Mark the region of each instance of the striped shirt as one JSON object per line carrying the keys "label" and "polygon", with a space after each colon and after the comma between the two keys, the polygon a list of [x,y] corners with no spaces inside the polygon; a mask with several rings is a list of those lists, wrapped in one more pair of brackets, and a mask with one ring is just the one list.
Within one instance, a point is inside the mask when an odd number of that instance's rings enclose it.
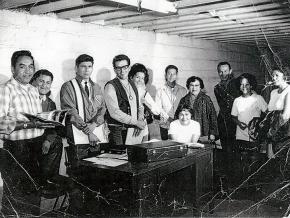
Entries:
{"label": "striped shirt", "polygon": [[[36,115],[38,113],[42,112],[41,99],[40,101],[38,90],[30,84],[25,85],[19,84],[13,77],[8,81],[7,81],[1,89],[0,96],[0,117],[15,117],[19,120],[25,120],[25,118],[19,113],[23,112]],[[34,129],[25,129],[14,131],[9,135],[5,135],[0,138],[12,140],[19,140],[35,138],[43,134],[44,130],[40,129],[32,128]]]}

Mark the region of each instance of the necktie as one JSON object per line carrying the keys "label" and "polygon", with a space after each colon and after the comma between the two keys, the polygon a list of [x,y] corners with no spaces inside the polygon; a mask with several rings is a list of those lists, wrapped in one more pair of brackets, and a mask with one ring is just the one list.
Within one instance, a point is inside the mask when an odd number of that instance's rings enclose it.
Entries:
{"label": "necktie", "polygon": [[87,94],[89,98],[89,89],[86,81],[85,83],[85,91]]}

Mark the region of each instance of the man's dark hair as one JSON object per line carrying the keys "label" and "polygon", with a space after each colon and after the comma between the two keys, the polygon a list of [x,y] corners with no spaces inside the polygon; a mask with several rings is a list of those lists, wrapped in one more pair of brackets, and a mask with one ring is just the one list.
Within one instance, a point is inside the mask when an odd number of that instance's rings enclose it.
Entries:
{"label": "man's dark hair", "polygon": [[226,62],[220,62],[217,66],[217,71],[219,71],[220,66],[224,65],[228,65],[230,71],[232,69],[230,63]]}
{"label": "man's dark hair", "polygon": [[117,66],[115,65],[117,61],[118,62],[124,60],[126,60],[129,66],[130,66],[130,61],[129,57],[123,54],[118,54],[120,55],[115,56],[113,59],[112,63],[114,68]]}
{"label": "man's dark hair", "polygon": [[169,69],[175,69],[177,74],[178,72],[178,68],[174,65],[168,65],[165,69],[165,75],[166,75]]}
{"label": "man's dark hair", "polygon": [[20,51],[15,51],[12,56],[11,59],[11,65],[14,69],[15,68],[17,61],[19,57],[26,56],[30,57],[33,61],[33,66],[34,64],[34,59],[30,51],[26,50],[18,50]]}
{"label": "man's dark hair", "polygon": [[188,90],[191,82],[199,81],[200,85],[200,88],[203,89],[204,88],[204,84],[202,79],[198,77],[195,76],[189,77],[186,82],[186,86]]}
{"label": "man's dark hair", "polygon": [[148,72],[146,68],[143,64],[137,63],[136,63],[133,65],[132,66],[129,72],[128,76],[132,81],[132,78],[137,74],[135,73],[140,72],[144,73],[145,77],[144,78],[145,85],[147,84],[149,80],[149,76]]}
{"label": "man's dark hair", "polygon": [[32,78],[31,77],[30,84],[31,84],[39,77],[42,75],[48,76],[51,77],[52,82],[54,77],[53,74],[51,72],[45,69],[40,69],[42,70],[39,70],[36,72],[35,73]]}
{"label": "man's dark hair", "polygon": [[242,79],[247,79],[249,83],[252,88],[251,89],[256,91],[257,85],[257,81],[255,76],[251,74],[247,73],[245,73],[241,75],[237,78],[236,82],[237,82],[236,84],[239,91]]}
{"label": "man's dark hair", "polygon": [[92,57],[89,55],[85,54],[81,54],[81,55],[77,57],[75,61],[75,65],[78,67],[80,63],[85,62],[92,62],[90,63],[94,64],[94,60],[93,57]]}

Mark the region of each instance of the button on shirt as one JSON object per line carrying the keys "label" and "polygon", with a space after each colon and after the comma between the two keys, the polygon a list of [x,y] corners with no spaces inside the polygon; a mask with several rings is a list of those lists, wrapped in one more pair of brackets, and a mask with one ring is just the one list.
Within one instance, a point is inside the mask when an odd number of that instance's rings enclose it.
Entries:
{"label": "button on shirt", "polygon": [[[23,112],[35,115],[38,113],[42,112],[41,102],[38,91],[36,88],[29,84],[23,85],[18,82],[12,77],[9,81],[7,81],[1,89],[0,96],[0,117],[4,118],[8,116],[15,118],[17,117],[18,120],[24,120],[26,119],[19,113]],[[43,134],[44,130],[40,129],[33,128],[31,129],[25,129],[14,131],[9,135],[5,135],[1,138],[12,140],[17,140],[30,139],[35,138]]]}

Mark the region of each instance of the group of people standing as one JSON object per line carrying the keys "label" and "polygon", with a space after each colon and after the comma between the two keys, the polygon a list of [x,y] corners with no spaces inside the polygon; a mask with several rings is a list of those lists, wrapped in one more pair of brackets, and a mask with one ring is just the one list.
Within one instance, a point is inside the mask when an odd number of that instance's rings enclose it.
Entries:
{"label": "group of people standing", "polygon": [[[133,135],[137,136],[143,134],[143,141],[150,132],[147,125],[155,119],[160,126],[161,140],[173,139],[181,142],[214,141],[220,139],[222,147],[227,155],[226,162],[229,167],[233,158],[232,153],[238,149],[257,148],[252,146],[253,140],[249,137],[248,126],[253,117],[259,117],[263,112],[274,110],[280,110],[283,121],[288,122],[290,115],[290,89],[281,70],[274,70],[272,75],[274,84],[279,88],[272,91],[268,107],[262,96],[258,95],[255,90],[257,83],[255,77],[250,74],[243,74],[237,79],[233,78],[231,66],[228,62],[222,62],[218,64],[217,69],[221,81],[213,88],[220,110],[217,116],[212,100],[204,91],[204,83],[201,78],[194,76],[189,77],[186,82],[187,89],[177,84],[178,68],[173,65],[168,65],[165,70],[165,84],[157,90],[155,100],[146,89],[149,78],[148,71],[144,65],[139,63],[131,65],[129,57],[122,54],[114,57],[112,63],[116,77],[106,83],[103,91],[90,77],[93,71],[94,59],[90,55],[82,54],[75,61],[75,78],[62,84],[60,95],[60,103],[61,109],[69,110],[69,117],[66,128],[48,128],[46,123],[29,121],[23,117],[21,113],[37,114],[41,112],[55,110],[56,106],[50,97],[50,89],[54,78],[52,73],[45,69],[35,72],[34,59],[29,51],[22,50],[13,53],[11,60],[12,78],[1,87],[0,98],[0,136],[4,143],[1,152],[1,171],[5,181],[4,192],[10,192],[11,186],[26,193],[52,183],[54,178],[58,173],[59,164],[62,153],[62,139],[66,138],[75,159],[80,159],[86,156],[88,151],[98,150],[100,140],[95,133],[96,128],[103,125],[104,134],[108,136],[109,144],[120,147],[126,143],[128,128],[134,128]],[[12,200],[6,195],[9,205]]]}

